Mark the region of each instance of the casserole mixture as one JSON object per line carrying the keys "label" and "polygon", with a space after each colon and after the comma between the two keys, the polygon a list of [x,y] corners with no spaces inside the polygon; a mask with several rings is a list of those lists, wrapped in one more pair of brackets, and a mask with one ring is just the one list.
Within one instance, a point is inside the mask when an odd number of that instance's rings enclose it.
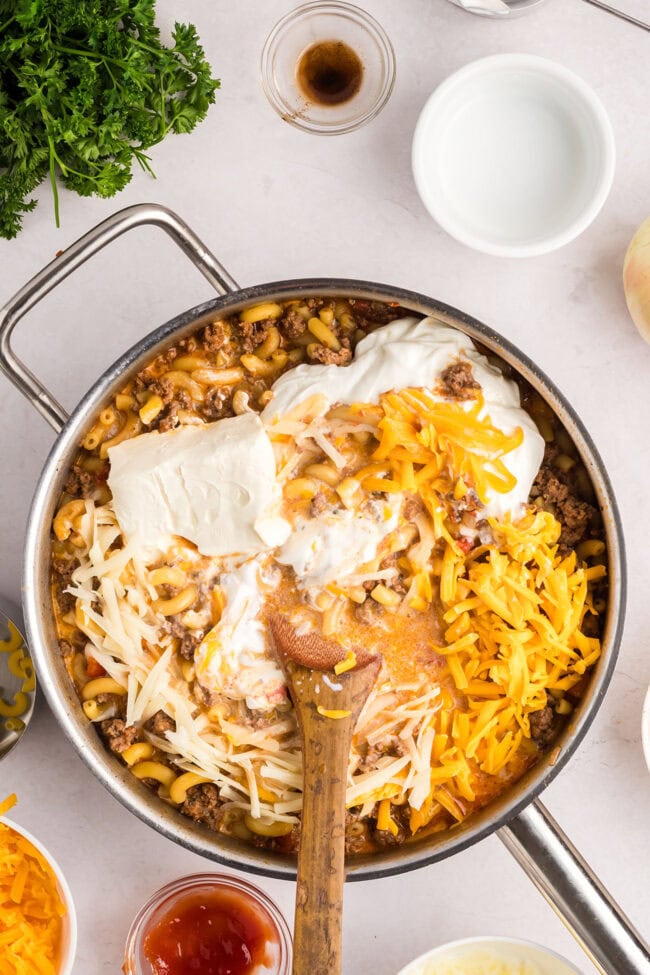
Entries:
{"label": "casserole mixture", "polygon": [[303,633],[314,627],[342,645],[338,673],[355,666],[355,645],[381,652],[384,666],[357,725],[349,764],[347,849],[351,854],[401,842],[418,833],[448,829],[501,793],[548,750],[579,698],[600,651],[600,623],[606,604],[606,552],[590,481],[571,441],[548,406],[501,362],[483,355],[466,335],[433,319],[420,319],[397,307],[361,299],[316,299],[259,305],[204,327],[154,360],[104,408],[83,441],[52,526],[52,587],[61,651],[86,713],[113,752],[165,801],[206,826],[273,849],[294,852],[299,841],[301,762],[295,715],[266,634],[269,613],[282,613]]}

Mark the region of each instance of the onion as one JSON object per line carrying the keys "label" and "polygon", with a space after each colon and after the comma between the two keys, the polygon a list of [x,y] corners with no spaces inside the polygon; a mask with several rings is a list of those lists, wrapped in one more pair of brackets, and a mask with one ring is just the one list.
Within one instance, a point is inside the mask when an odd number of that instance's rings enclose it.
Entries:
{"label": "onion", "polygon": [[625,257],[623,271],[623,281],[627,305],[631,316],[642,337],[650,343],[650,216],[640,227],[630,243]]}

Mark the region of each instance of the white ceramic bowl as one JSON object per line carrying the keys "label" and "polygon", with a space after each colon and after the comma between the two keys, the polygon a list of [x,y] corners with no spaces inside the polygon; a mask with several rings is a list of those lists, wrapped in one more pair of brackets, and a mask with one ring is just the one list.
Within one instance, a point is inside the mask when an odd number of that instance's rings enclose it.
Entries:
{"label": "white ceramic bowl", "polygon": [[645,697],[642,713],[642,744],[646,763],[650,771],[650,686]]}
{"label": "white ceramic bowl", "polygon": [[49,864],[56,878],[59,895],[66,908],[66,914],[62,921],[62,938],[59,965],[57,975],[71,975],[75,958],[77,942],[77,922],[76,913],[71,891],[60,867],[52,855],[41,842],[23,827],[6,817],[1,817],[0,822],[8,826],[27,840],[39,851]]}
{"label": "white ceramic bowl", "polygon": [[547,59],[525,54],[495,55],[470,63],[446,79],[430,96],[418,120],[413,140],[412,161],[415,182],[422,201],[435,220],[456,239],[480,251],[499,256],[524,257],[546,253],[568,243],[586,229],[602,208],[611,186],[615,165],[615,145],[611,123],[599,98],[584,81],[568,69]]}
{"label": "white ceramic bowl", "polygon": [[[581,975],[580,971],[556,953],[530,942],[516,939],[475,937],[464,939],[442,945],[422,955],[400,970],[399,975],[437,975],[436,967],[445,963],[468,964],[472,962],[476,966],[481,955],[496,963],[527,964],[534,966],[535,975]],[[468,968],[468,973],[474,969]]]}

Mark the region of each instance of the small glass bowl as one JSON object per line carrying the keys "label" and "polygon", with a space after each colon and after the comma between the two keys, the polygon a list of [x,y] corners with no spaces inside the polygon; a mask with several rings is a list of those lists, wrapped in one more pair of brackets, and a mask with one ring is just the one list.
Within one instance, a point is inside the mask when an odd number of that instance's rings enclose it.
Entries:
{"label": "small glass bowl", "polygon": [[[269,35],[262,51],[261,68],[263,88],[270,103],[283,120],[303,130],[320,135],[335,135],[355,130],[375,117],[386,103],[393,89],[395,78],[395,57],[391,42],[381,26],[366,12],[346,2],[317,0],[294,9],[278,22]],[[359,90],[351,99],[338,105],[318,105],[306,98],[297,81],[297,67],[303,53],[314,44],[324,41],[341,41],[355,51],[363,66],[363,76]]]}
{"label": "small glass bowl", "polygon": [[172,882],[155,892],[144,905],[133,921],[126,941],[122,975],[152,975],[152,969],[144,954],[144,940],[151,923],[170,909],[176,899],[189,893],[219,889],[239,894],[250,903],[251,909],[263,914],[277,935],[277,957],[272,969],[265,967],[259,971],[261,975],[291,975],[292,953],[292,940],[288,926],[278,907],[261,889],[234,875],[210,873],[187,876]]}

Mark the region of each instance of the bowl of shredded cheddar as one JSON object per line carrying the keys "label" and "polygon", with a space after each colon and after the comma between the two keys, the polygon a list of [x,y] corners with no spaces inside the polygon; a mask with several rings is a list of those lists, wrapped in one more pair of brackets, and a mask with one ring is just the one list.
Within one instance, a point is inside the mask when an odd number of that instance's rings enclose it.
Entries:
{"label": "bowl of shredded cheddar", "polygon": [[77,934],[76,915],[71,892],[60,868],[50,853],[35,837],[22,827],[3,817],[5,813],[14,806],[16,800],[14,794],[0,803],[0,915],[2,922],[0,937],[3,975],[70,975],[75,957]]}

